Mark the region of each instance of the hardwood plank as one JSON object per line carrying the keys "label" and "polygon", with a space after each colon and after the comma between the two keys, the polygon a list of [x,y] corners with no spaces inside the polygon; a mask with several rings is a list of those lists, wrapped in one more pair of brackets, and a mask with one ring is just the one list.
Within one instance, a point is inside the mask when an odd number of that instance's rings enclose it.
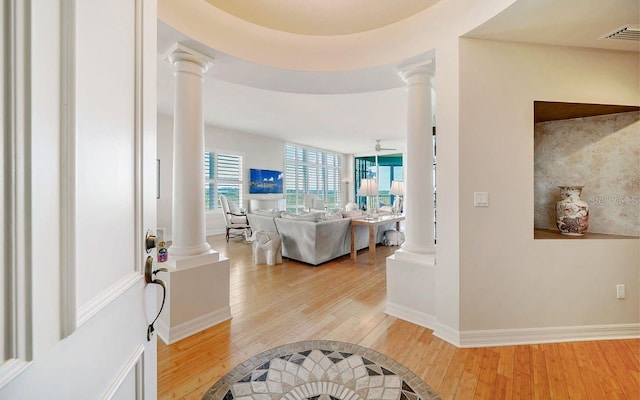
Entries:
{"label": "hardwood plank", "polygon": [[454,398],[463,377],[466,360],[470,352],[465,349],[455,349],[453,356],[450,361],[444,377],[441,384],[436,386],[432,382],[432,386],[442,398]]}
{"label": "hardwood plank", "polygon": [[578,364],[574,350],[574,347],[572,343],[559,343],[558,347],[561,365],[563,372],[563,382],[566,386],[569,398],[572,399],[587,399],[588,397],[586,390]]}
{"label": "hardwood plank", "polygon": [[600,384],[603,388],[607,399],[618,399],[623,398],[623,390],[618,381],[609,363],[598,342],[594,342],[593,345],[587,348],[589,356],[592,361],[594,367],[598,373],[598,379]]}
{"label": "hardwood plank", "polygon": [[385,354],[412,370],[434,388],[443,399],[576,399],[636,398],[640,384],[640,339],[629,340],[469,349],[460,349],[434,336],[430,330],[384,314],[386,291],[386,257],[397,248],[381,246],[376,247],[376,265],[367,265],[368,251],[362,251],[354,264],[347,255],[317,267],[285,259],[282,265],[253,265],[250,246],[239,239],[226,242],[223,235],[208,237],[212,247],[231,259],[231,305],[233,318],[169,346],[158,340],[158,399],[198,399],[219,379],[235,366],[261,352],[282,344],[311,339],[330,339],[358,344]]}
{"label": "hardwood plank", "polygon": [[564,378],[564,373],[560,356],[558,344],[551,343],[543,345],[545,349],[545,359],[549,384],[550,396],[554,399],[568,399],[569,396]]}
{"label": "hardwood plank", "polygon": [[532,345],[532,366],[534,390],[534,399],[538,400],[551,398],[549,386],[548,375],[545,352],[541,345]]}
{"label": "hardwood plank", "polygon": [[532,399],[533,397],[534,388],[532,376],[532,367],[531,346],[516,346],[514,353],[514,368],[513,377],[514,381],[513,386],[513,397],[524,400]]}
{"label": "hardwood plank", "polygon": [[589,354],[589,348],[591,344],[588,342],[578,342],[572,344],[576,361],[588,399],[593,400],[602,399],[606,399],[606,395],[599,381],[598,371],[593,364]]}
{"label": "hardwood plank", "polygon": [[616,379],[618,385],[625,398],[640,399],[640,388],[637,381],[626,367],[622,357],[620,356],[619,349],[622,345],[613,341],[600,341],[598,344],[604,356],[607,360],[612,372]]}
{"label": "hardwood plank", "polygon": [[486,348],[485,355],[481,365],[480,373],[478,377],[478,382],[474,398],[479,399],[493,399],[495,395],[497,370],[499,359],[499,351],[495,348]]}
{"label": "hardwood plank", "polygon": [[515,360],[515,346],[505,346],[499,348],[499,356],[496,379],[495,399],[511,399],[513,394],[513,389],[514,379],[513,379]]}

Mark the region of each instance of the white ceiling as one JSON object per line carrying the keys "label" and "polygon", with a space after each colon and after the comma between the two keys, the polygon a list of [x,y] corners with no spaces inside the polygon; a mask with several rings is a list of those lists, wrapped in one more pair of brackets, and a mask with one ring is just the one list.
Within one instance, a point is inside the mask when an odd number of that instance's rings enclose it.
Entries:
{"label": "white ceiling", "polygon": [[[403,83],[397,74],[398,64],[386,65],[365,70],[338,72],[305,72],[284,70],[243,61],[202,45],[158,21],[158,109],[160,113],[173,114],[173,77],[170,64],[162,59],[162,54],[178,41],[215,58],[215,64],[205,75],[204,91],[205,123],[229,129],[273,137],[300,144],[353,154],[371,154],[375,139],[382,139],[382,146],[403,149],[406,124],[406,92]],[[640,24],[640,3],[636,0],[520,0],[487,23],[466,35],[477,38],[632,51],[640,51],[640,42],[597,39],[624,24]],[[331,8],[315,9],[309,5],[333,4],[339,15],[345,14],[336,3],[347,7],[367,0],[311,2],[296,0],[256,0],[237,2],[207,0],[237,17],[272,28],[303,33],[303,29],[317,29],[314,34],[334,34],[351,26],[358,30],[370,29],[397,21],[437,2],[432,0],[406,0],[404,8],[393,7],[397,2],[378,1],[371,11],[375,15],[357,20],[346,18],[336,19],[336,24],[318,24],[316,28],[310,15],[317,15],[317,21],[325,21]],[[429,57],[429,53],[413,59]],[[394,11],[384,12],[384,6]]]}

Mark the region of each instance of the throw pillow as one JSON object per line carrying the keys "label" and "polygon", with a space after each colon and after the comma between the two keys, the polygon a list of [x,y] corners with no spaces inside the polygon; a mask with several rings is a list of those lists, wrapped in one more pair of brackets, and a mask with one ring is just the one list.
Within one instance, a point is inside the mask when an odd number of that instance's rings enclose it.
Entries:
{"label": "throw pillow", "polygon": [[283,212],[280,217],[282,218],[289,219],[293,219],[306,221],[317,222],[318,220],[318,214],[311,213],[309,214],[295,214],[284,212]]}
{"label": "throw pillow", "polygon": [[241,214],[241,210],[236,202],[232,201],[228,201],[229,209],[230,212],[234,214]]}
{"label": "throw pillow", "polygon": [[328,213],[324,214],[323,219],[323,220],[327,220],[342,219],[343,217],[341,212],[336,212],[338,213]]}
{"label": "throw pillow", "polygon": [[278,210],[255,210],[251,213],[254,214],[262,216],[275,217],[280,217],[282,211]]}

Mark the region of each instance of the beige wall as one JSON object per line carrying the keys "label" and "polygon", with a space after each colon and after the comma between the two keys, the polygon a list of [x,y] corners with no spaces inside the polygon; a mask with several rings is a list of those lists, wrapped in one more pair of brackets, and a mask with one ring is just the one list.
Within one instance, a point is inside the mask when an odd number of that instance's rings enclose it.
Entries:
{"label": "beige wall", "polygon": [[[460,164],[460,331],[620,324],[639,323],[640,239],[606,240],[534,240],[532,211],[534,207],[534,163],[533,104],[534,100],[633,105],[639,104],[638,54],[465,39],[460,40]],[[476,190],[489,192],[490,207],[486,208],[473,207],[473,194]],[[627,300],[616,300],[615,284],[626,284]]]}
{"label": "beige wall", "polygon": [[589,204],[589,232],[625,235],[640,236],[640,111],[556,121],[543,122],[535,125],[534,138],[535,142],[534,191],[534,224],[535,228],[556,229],[555,216],[555,203],[560,200],[559,185],[583,185],[582,199]]}

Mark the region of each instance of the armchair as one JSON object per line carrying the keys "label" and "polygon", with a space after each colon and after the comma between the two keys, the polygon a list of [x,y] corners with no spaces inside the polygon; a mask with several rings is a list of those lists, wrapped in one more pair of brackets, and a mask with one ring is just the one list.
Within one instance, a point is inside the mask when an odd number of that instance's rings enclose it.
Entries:
{"label": "armchair", "polygon": [[[230,237],[235,237],[245,235],[246,238],[251,235],[251,228],[246,214],[242,212],[234,202],[228,200],[226,196],[220,194],[220,201],[222,206],[226,227],[226,239],[228,243]],[[231,231],[243,231],[240,233],[236,233],[231,236]]]}

